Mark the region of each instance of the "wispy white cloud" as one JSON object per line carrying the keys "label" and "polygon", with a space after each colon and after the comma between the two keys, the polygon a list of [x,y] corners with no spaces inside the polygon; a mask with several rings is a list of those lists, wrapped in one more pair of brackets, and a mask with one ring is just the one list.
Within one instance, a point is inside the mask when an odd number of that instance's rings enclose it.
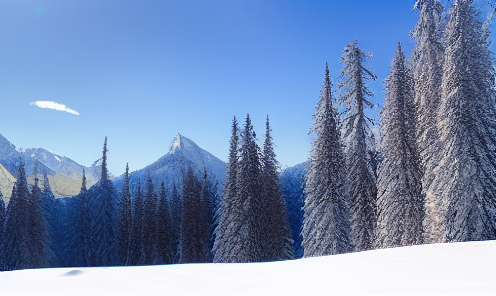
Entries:
{"label": "wispy white cloud", "polygon": [[67,112],[76,115],[81,115],[76,111],[74,110],[69,108],[63,104],[58,103],[51,101],[34,101],[36,102],[31,102],[30,105],[34,105],[40,108],[54,109],[55,110]]}

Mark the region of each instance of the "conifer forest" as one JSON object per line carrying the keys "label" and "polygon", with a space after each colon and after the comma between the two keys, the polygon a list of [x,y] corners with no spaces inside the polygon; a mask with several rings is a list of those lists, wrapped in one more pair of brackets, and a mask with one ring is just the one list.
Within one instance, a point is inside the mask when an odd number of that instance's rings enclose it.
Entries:
{"label": "conifer forest", "polygon": [[[107,166],[107,137],[104,141],[99,179],[94,185],[88,186],[86,175],[82,176],[79,194],[71,197],[55,198],[46,170],[35,164],[34,184],[29,183],[25,163],[18,160],[13,190],[8,203],[0,196],[0,270],[58,267],[132,266],[161,264],[266,262],[347,253],[375,249],[423,244],[491,240],[496,238],[496,76],[490,44],[490,24],[494,12],[481,22],[474,0],[454,0],[448,8],[436,0],[417,0],[414,8],[419,11],[418,23],[410,32],[414,46],[410,57],[404,55],[404,44],[398,43],[384,84],[385,96],[380,115],[379,126],[380,140],[373,133],[374,120],[367,116],[366,111],[376,105],[368,83],[378,78],[370,69],[373,54],[362,48],[357,40],[342,45],[341,76],[332,81],[328,64],[322,63],[323,80],[319,98],[304,98],[311,104],[316,104],[309,133],[313,136],[308,162],[281,171],[275,151],[270,118],[266,118],[264,135],[258,138],[250,114],[242,119],[234,117],[231,126],[227,169],[223,183],[217,182],[206,168],[199,170],[192,167],[180,172],[181,181],[147,175],[132,182],[129,166],[117,182],[111,179]],[[41,181],[37,173],[46,175]]]}

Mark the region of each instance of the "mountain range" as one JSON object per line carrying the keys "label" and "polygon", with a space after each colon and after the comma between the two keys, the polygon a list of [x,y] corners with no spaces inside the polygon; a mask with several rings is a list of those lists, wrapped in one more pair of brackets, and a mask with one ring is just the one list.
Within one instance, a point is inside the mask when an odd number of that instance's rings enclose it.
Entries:
{"label": "mountain range", "polygon": [[[43,172],[47,173],[51,188],[56,197],[64,197],[76,195],[80,192],[83,169],[85,170],[88,188],[98,181],[101,168],[101,158],[88,167],[81,165],[67,157],[52,153],[43,148],[19,149],[0,134],[0,189],[6,200],[10,198],[13,184],[17,173],[16,166],[21,160],[24,162],[29,184],[34,184],[34,172],[37,171],[40,184],[43,184]],[[205,169],[211,181],[218,186],[219,194],[222,187],[226,172],[226,164],[222,161],[197,145],[191,140],[178,133],[172,141],[168,151],[156,161],[142,169],[132,172],[130,176],[130,181],[132,188],[139,182],[144,185],[149,175],[157,190],[162,181],[170,189],[175,185],[180,192],[182,177],[189,167],[201,177]],[[114,183],[119,191],[122,184],[123,175],[114,179]]]}

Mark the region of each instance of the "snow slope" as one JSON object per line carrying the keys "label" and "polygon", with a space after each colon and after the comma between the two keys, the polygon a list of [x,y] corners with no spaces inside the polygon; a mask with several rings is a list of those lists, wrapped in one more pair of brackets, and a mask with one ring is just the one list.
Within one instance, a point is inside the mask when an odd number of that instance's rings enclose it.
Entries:
{"label": "snow slope", "polygon": [[158,266],[95,268],[67,268],[12,271],[0,273],[0,295],[196,295],[496,295],[496,241],[425,245],[369,251],[364,252],[279,262],[238,264],[191,264]]}

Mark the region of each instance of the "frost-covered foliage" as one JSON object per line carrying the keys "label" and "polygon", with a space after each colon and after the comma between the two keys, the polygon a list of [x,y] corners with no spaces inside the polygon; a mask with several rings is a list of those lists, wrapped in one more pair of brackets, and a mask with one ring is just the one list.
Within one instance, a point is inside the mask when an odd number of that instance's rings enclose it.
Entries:
{"label": "frost-covered foliage", "polygon": [[105,138],[103,153],[101,175],[101,180],[87,191],[90,221],[89,240],[89,266],[109,266],[118,264],[118,239],[117,202],[118,196],[113,184],[108,177],[106,158],[107,150],[107,138]]}
{"label": "frost-covered foliage", "polygon": [[345,104],[347,108],[343,123],[343,138],[345,146],[345,154],[347,178],[347,193],[350,203],[352,241],[356,251],[372,249],[376,220],[376,180],[369,152],[374,150],[375,145],[374,137],[369,126],[372,120],[365,115],[364,110],[366,106],[372,108],[373,104],[366,98],[373,95],[366,85],[366,79],[376,79],[376,75],[369,70],[365,68],[365,63],[372,55],[359,48],[357,41],[353,41],[344,48],[340,63],[344,64],[344,69],[341,74],[345,80],[339,86],[343,92],[340,102]]}
{"label": "frost-covered foliage", "polygon": [[472,0],[457,0],[453,4],[445,30],[446,47],[441,92],[442,98],[438,114],[441,146],[439,164],[432,184],[434,192],[438,193],[441,214],[445,217],[444,240],[449,242],[456,241],[484,240],[496,238],[495,214],[496,210],[496,118],[494,71],[488,47],[490,42],[488,31],[477,18],[477,12]]}
{"label": "frost-covered foliage", "polygon": [[415,101],[417,117],[416,135],[419,155],[422,167],[422,192],[426,199],[425,207],[426,215],[424,222],[425,241],[431,243],[442,242],[444,234],[443,218],[439,213],[440,206],[439,201],[431,185],[436,173],[434,169],[440,161],[436,157],[441,155],[437,152],[442,148],[439,141],[438,120],[437,116],[441,97],[441,83],[443,72],[444,48],[442,41],[441,19],[444,7],[438,0],[423,0],[416,3],[415,8],[420,10],[419,21],[412,32],[412,36],[416,43],[412,56],[413,76],[414,74]]}
{"label": "frost-covered foliage", "polygon": [[124,179],[121,191],[121,194],[119,206],[119,259],[120,265],[129,265],[131,248],[132,219],[132,206],[130,189],[129,180],[129,164],[126,164],[126,170],[124,175]]}
{"label": "frost-covered foliage", "polygon": [[320,98],[313,116],[314,123],[310,132],[316,133],[316,138],[312,145],[309,168],[306,177],[306,185],[305,189],[306,197],[304,208],[304,219],[301,232],[302,236],[303,255],[306,257],[338,254],[352,251],[349,206],[345,189],[345,166],[339,129],[338,114],[332,103],[332,90],[328,67],[326,63],[324,82],[320,94]]}
{"label": "frost-covered foliage", "polygon": [[240,230],[244,221],[242,220],[243,202],[238,200],[237,187],[236,189],[239,157],[238,156],[238,147],[239,133],[236,118],[233,118],[232,131],[230,142],[230,147],[226,178],[224,182],[222,196],[218,209],[216,213],[217,226],[215,230],[215,239],[213,247],[214,262],[240,262],[237,255],[242,246],[242,234]]}
{"label": "frost-covered foliage", "polygon": [[378,199],[377,203],[378,213],[378,219],[376,233],[376,247],[384,247],[403,246],[417,244],[421,244],[423,240],[423,232],[422,225],[424,217],[424,202],[421,191],[421,174],[420,165],[415,138],[415,130],[416,126],[414,102],[413,79],[411,72],[406,66],[401,46],[398,42],[398,48],[392,61],[389,75],[386,79],[386,97],[381,113],[380,129],[381,135],[381,149],[383,160],[379,168],[379,174],[377,182]]}
{"label": "frost-covered foliage", "polygon": [[265,140],[263,145],[262,166],[261,176],[263,184],[262,201],[263,204],[262,209],[264,211],[259,213],[260,221],[262,228],[261,245],[264,255],[261,261],[272,261],[294,259],[293,246],[293,241],[288,221],[286,205],[282,196],[279,175],[277,171],[278,165],[273,145],[273,140],[269,123],[269,118],[267,115]]}
{"label": "frost-covered foliage", "polygon": [[294,256],[298,259],[303,256],[301,229],[303,223],[304,215],[303,208],[306,196],[305,193],[305,179],[307,162],[284,170],[281,175],[281,182],[282,190],[286,203],[289,224],[291,229],[293,241],[294,241],[293,248]]}

